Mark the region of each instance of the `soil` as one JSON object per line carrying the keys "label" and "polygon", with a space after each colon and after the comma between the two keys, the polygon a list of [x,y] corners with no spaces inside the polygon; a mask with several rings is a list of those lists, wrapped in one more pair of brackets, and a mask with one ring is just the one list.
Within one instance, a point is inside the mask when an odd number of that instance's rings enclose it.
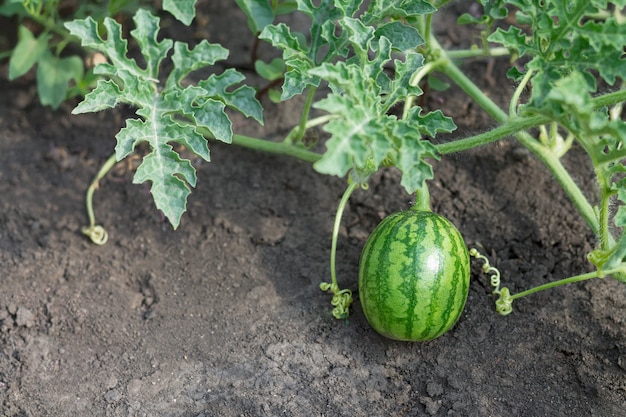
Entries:
{"label": "soil", "polygon": [[[120,163],[101,183],[95,199],[96,219],[107,227],[110,238],[106,246],[94,246],[79,233],[85,223],[84,190],[115,145],[114,136],[130,113],[128,108],[73,117],[71,101],[55,112],[37,104],[32,77],[9,83],[5,63],[0,81],[0,280],[0,415],[5,416],[174,416],[178,417],[243,416],[626,416],[626,287],[611,279],[590,281],[539,293],[514,302],[514,312],[506,318],[496,314],[488,280],[475,262],[467,306],[457,325],[442,337],[426,343],[403,343],[382,338],[368,326],[358,302],[357,277],[360,252],[369,232],[389,213],[409,207],[412,198],[401,189],[399,172],[387,169],[373,177],[369,190],[355,193],[344,216],[338,250],[340,285],[353,289],[356,299],[348,322],[331,317],[330,296],[319,289],[319,282],[329,280],[330,229],[346,180],[319,175],[305,162],[220,144],[212,144],[212,163],[198,164],[198,181],[179,229],[174,232],[154,207],[146,185],[132,185],[132,167]],[[449,156],[436,163],[431,189],[434,210],[450,219],[463,233],[469,246],[479,245],[501,271],[505,285],[516,292],[538,284],[592,270],[585,257],[594,245],[594,237],[546,169],[511,140],[463,154]],[[172,22],[166,29],[185,42],[204,37],[232,49],[230,63],[245,62],[251,48],[242,13],[224,0],[199,2],[203,23],[190,31]],[[454,117],[460,129],[443,141],[493,128],[493,122],[454,87],[444,93],[429,93],[426,108],[440,108]],[[297,121],[298,103],[275,105],[266,100],[265,128],[235,116],[236,132],[278,139]],[[514,87],[504,76],[508,61],[496,60],[490,73],[484,61],[469,62],[463,68],[504,107]],[[458,5],[442,14],[439,33],[451,47],[464,47],[474,34],[452,23],[465,6]],[[583,153],[575,148],[563,161],[587,194],[594,194],[593,173]]]}

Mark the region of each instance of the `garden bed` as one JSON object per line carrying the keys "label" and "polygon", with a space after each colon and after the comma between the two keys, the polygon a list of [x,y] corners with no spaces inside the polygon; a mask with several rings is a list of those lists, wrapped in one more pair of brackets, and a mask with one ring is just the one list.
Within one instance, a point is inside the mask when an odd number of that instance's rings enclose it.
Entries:
{"label": "garden bed", "polygon": [[[69,114],[76,102],[65,103],[56,111],[38,105],[32,80],[9,83],[3,64],[0,91],[0,408],[4,416],[376,416],[623,416],[626,399],[626,286],[614,280],[596,280],[548,290],[516,301],[514,313],[504,318],[495,312],[488,277],[474,264],[467,305],[457,325],[442,337],[426,343],[405,343],[385,339],[370,328],[357,301],[348,320],[335,320],[330,313],[329,296],[318,288],[329,276],[328,258],[334,214],[346,184],[342,179],[317,174],[308,163],[221,144],[211,145],[211,163],[197,163],[198,181],[178,230],[174,231],[154,207],[147,185],[132,185],[133,164],[119,163],[100,185],[94,200],[98,218],[109,230],[109,243],[96,247],[79,232],[86,221],[83,191],[115,145],[114,137],[130,110],[120,107],[109,112],[76,116]],[[430,188],[433,210],[449,218],[462,232],[469,245],[480,245],[513,291],[591,270],[584,257],[594,245],[594,237],[545,167],[512,140],[449,156],[437,164]],[[374,175],[368,191],[357,190],[347,206],[338,246],[338,276],[341,284],[357,293],[359,254],[370,232],[387,214],[410,207],[411,198],[400,186],[400,172],[390,168]],[[198,6],[208,23],[195,29],[231,50],[230,63],[242,63],[250,50],[242,36],[246,18],[232,2],[205,1]],[[458,129],[453,135],[437,137],[438,141],[475,134],[493,126],[492,120],[454,88],[429,94],[425,107],[456,109]],[[469,62],[462,68],[503,107],[516,86],[505,77],[507,58]],[[238,133],[280,138],[298,120],[299,110],[293,103],[273,105],[266,99],[265,128],[241,118],[234,119]],[[593,172],[583,152],[574,148],[563,160],[583,190],[593,190]],[[449,34],[445,20],[437,32],[453,45],[472,38],[468,27],[456,27]],[[458,5],[439,18],[454,21],[462,7]],[[168,29],[194,38],[175,23]]]}

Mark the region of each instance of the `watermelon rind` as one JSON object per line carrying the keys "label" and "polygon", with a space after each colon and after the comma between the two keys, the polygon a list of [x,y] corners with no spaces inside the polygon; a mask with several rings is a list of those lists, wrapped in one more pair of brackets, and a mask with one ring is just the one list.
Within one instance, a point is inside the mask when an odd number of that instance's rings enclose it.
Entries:
{"label": "watermelon rind", "polygon": [[359,297],[363,311],[370,325],[379,333],[391,339],[407,341],[428,341],[440,336],[452,328],[458,320],[464,308],[468,293],[470,276],[470,264],[468,251],[461,234],[449,220],[431,211],[406,210],[394,213],[387,217],[377,226],[368,239],[362,251],[359,272]]}

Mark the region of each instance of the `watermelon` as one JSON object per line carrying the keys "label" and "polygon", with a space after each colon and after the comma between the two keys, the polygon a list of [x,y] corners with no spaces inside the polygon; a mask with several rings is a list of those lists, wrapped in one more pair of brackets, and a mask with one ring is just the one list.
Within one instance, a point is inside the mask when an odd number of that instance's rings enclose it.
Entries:
{"label": "watermelon", "polygon": [[367,240],[362,253],[359,270],[359,297],[366,319],[376,331],[389,338],[406,341],[424,341],[434,339],[449,330],[457,321],[463,310],[468,294],[470,272],[469,255],[461,234],[449,220],[432,212],[412,209],[391,214],[378,225]]}

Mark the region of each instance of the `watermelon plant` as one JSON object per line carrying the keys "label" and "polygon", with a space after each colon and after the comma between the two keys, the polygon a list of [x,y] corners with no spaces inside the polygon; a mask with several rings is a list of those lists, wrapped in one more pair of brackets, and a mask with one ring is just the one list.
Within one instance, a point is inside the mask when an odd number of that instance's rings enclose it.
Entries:
{"label": "watermelon plant", "polygon": [[[542,0],[479,0],[483,13],[460,16],[459,23],[480,26],[480,37],[471,49],[446,50],[433,33],[433,17],[449,0],[391,0],[383,2],[356,0],[237,0],[256,43],[268,42],[282,54],[269,63],[258,59],[254,67],[282,90],[274,98],[284,101],[303,95],[304,103],[299,123],[279,142],[234,133],[226,110],[237,111],[262,123],[262,106],[240,72],[232,68],[192,83],[190,74],[227,58],[228,50],[205,40],[191,46],[159,35],[160,18],[143,9],[136,11],[131,38],[141,50],[143,65],[128,57],[128,42],[120,24],[106,17],[100,23],[90,17],[65,23],[65,27],[86,49],[100,51],[109,61],[94,68],[99,83],[75,109],[73,113],[96,112],[124,103],[138,109],[118,134],[115,151],[95,177],[87,193],[88,226],[83,230],[96,243],[106,242],[106,231],[95,222],[92,198],[99,181],[115,163],[134,153],[139,142],[151,145],[134,175],[133,183],[150,182],[155,205],[176,229],[185,211],[187,198],[196,183],[196,168],[171,145],[180,144],[205,161],[210,161],[209,142],[218,141],[298,158],[310,163],[318,173],[348,178],[346,190],[337,208],[330,250],[330,282],[321,283],[322,290],[332,292],[333,316],[346,319],[353,298],[351,289],[340,289],[336,274],[336,250],[342,213],[355,189],[366,188],[371,175],[382,169],[395,168],[401,172],[401,184],[408,194],[417,194],[416,208],[388,216],[372,234],[363,251],[359,276],[359,295],[363,310],[373,327],[384,335],[404,340],[429,340],[450,329],[462,313],[468,286],[468,253],[458,229],[440,216],[428,210],[428,180],[433,178],[433,164],[447,154],[473,149],[513,136],[548,168],[597,238],[597,246],[589,255],[593,271],[566,278],[515,294],[500,285],[500,275],[475,248],[469,254],[484,261],[483,270],[491,274],[498,312],[509,314],[514,300],[537,291],[572,282],[610,276],[626,284],[626,210],[620,204],[626,201],[625,165],[626,124],[622,116],[622,103],[626,100],[624,47],[626,40],[625,0]],[[427,82],[434,86],[443,75],[452,88],[460,88],[496,121],[494,129],[442,144],[431,141],[438,133],[454,131],[455,109],[429,111],[417,104]],[[508,75],[518,84],[507,108],[501,109],[459,68],[458,61],[507,55],[512,63]],[[583,149],[590,158],[598,184],[596,196],[585,196],[560,161],[574,145]],[[194,2],[163,2],[164,6],[188,25],[194,17]],[[274,23],[276,15],[296,12],[308,18],[309,25],[303,33],[284,23]],[[320,125],[326,133],[324,152],[314,151],[304,134]],[[161,72],[167,59],[169,72]],[[311,116],[313,108],[322,114]]]}

